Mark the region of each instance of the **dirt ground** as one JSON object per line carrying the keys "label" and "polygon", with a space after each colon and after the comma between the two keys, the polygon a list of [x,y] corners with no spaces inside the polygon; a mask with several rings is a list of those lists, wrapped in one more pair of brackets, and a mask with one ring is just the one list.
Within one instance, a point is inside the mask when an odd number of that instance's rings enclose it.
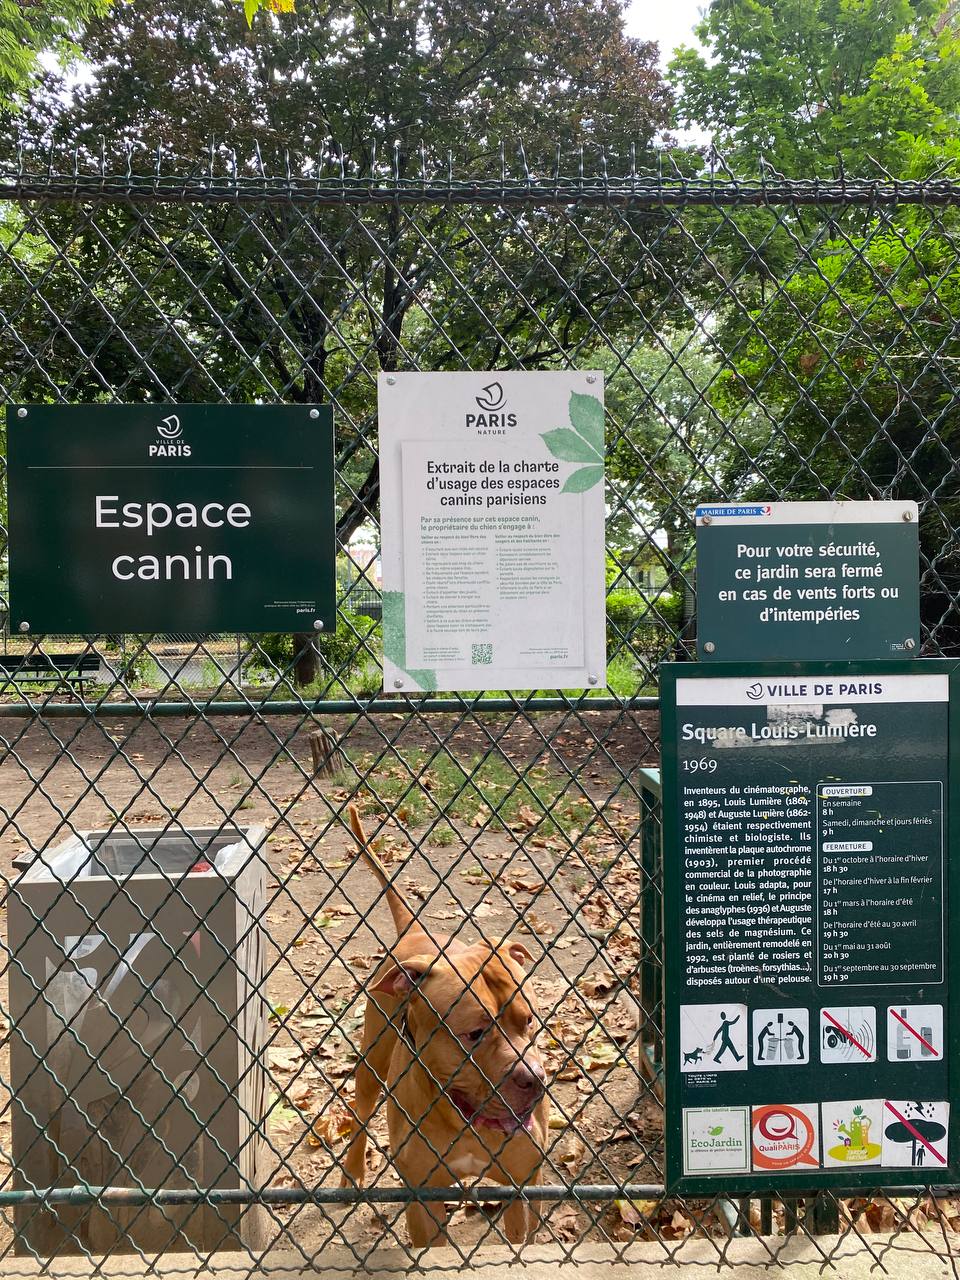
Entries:
{"label": "dirt ground", "polygon": [[[472,939],[516,934],[536,956],[530,979],[545,1023],[540,1042],[550,1077],[551,1127],[544,1182],[660,1182],[663,1126],[659,1106],[640,1067],[636,991],[641,915],[636,768],[657,763],[654,713],[585,712],[475,718],[458,727],[455,716],[380,715],[323,722],[338,735],[344,754],[334,778],[313,779],[307,734],[317,725],[291,717],[130,720],[0,720],[1,874],[11,876],[13,858],[49,848],[75,830],[166,825],[172,815],[186,827],[263,823],[267,829],[267,998],[273,1012],[269,1023],[271,1185],[336,1186],[363,1007],[362,987],[393,935],[388,913],[370,874],[358,864],[340,817],[348,800],[358,800],[383,861],[399,873],[399,887],[431,930]],[[399,1208],[275,1208],[272,1232],[310,1255],[326,1243],[346,1243],[361,1251],[407,1239]],[[551,1208],[540,1239],[628,1239],[636,1225],[636,1208],[624,1203],[584,1209],[560,1203]],[[461,1247],[500,1240],[494,1213],[457,1210],[450,1235]],[[367,1183],[394,1187],[382,1110],[374,1120]],[[0,1118],[0,1141],[10,1164],[9,1108]],[[473,772],[477,789],[464,789],[454,765]]]}

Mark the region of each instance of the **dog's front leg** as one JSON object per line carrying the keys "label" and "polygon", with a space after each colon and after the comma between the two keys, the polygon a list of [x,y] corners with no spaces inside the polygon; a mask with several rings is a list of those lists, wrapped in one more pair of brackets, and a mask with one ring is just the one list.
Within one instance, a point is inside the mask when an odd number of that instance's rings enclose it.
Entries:
{"label": "dog's front leg", "polygon": [[[503,1214],[503,1225],[508,1241],[513,1244],[523,1244],[532,1242],[541,1223],[541,1201],[528,1201],[518,1198],[507,1204]],[[540,1170],[539,1168],[528,1178],[527,1185],[538,1185],[540,1181]]]}
{"label": "dog's front leg", "polygon": [[448,1213],[445,1203],[441,1201],[415,1202],[407,1206],[406,1217],[408,1230],[414,1249],[441,1246],[448,1243],[446,1230],[448,1218]]}
{"label": "dog's front leg", "polygon": [[351,1116],[350,1141],[341,1166],[342,1173],[341,1186],[362,1186],[365,1179],[365,1158],[369,1125],[378,1105],[384,1081],[387,1077],[396,1037],[384,1012],[372,999],[368,999],[366,1007],[360,1059],[355,1072],[355,1096]]}
{"label": "dog's front leg", "polygon": [[361,1061],[358,1065],[355,1076],[355,1100],[351,1115],[350,1141],[341,1166],[341,1187],[347,1187],[352,1184],[362,1188],[365,1180],[365,1158],[367,1143],[368,1125],[376,1109],[381,1089],[380,1083],[375,1074],[365,1062]]}

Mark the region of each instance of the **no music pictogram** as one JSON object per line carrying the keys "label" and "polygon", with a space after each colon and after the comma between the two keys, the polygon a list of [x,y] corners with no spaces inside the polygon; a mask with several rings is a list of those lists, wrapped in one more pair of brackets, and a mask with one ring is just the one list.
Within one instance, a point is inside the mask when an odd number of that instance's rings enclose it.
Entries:
{"label": "no music pictogram", "polygon": [[820,1062],[825,1063],[864,1063],[877,1061],[876,1010],[871,1006],[820,1008]]}

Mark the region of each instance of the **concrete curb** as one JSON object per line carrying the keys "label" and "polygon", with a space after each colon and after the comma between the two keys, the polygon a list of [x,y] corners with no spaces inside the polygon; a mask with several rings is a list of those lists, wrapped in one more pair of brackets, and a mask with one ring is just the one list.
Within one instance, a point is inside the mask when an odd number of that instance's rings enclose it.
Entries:
{"label": "concrete curb", "polygon": [[[818,1280],[825,1275],[839,1275],[845,1280],[874,1280],[880,1276],[909,1276],[909,1280],[957,1280],[960,1243],[956,1255],[947,1253],[940,1232],[920,1233],[909,1231],[896,1235],[872,1235],[866,1238],[829,1236],[693,1240],[670,1245],[670,1253],[659,1243],[630,1244],[618,1249],[611,1246],[580,1246],[567,1250],[558,1245],[531,1246],[519,1256],[504,1247],[477,1249],[466,1268],[457,1249],[424,1250],[414,1261],[404,1249],[379,1250],[366,1256],[362,1268],[351,1249],[326,1249],[308,1262],[291,1251],[269,1252],[257,1258],[225,1252],[205,1258],[191,1254],[167,1254],[149,1270],[159,1277],[189,1276],[193,1280],[251,1280],[268,1275],[273,1280],[314,1280],[327,1276],[361,1276],[375,1279],[411,1274],[447,1275],[481,1273],[484,1280],[637,1280],[638,1273],[665,1280],[686,1275],[692,1280],[736,1270],[736,1280],[771,1280],[772,1271],[788,1268],[785,1280]],[[143,1277],[146,1268],[140,1255],[114,1255],[103,1259],[58,1257],[52,1266],[33,1259],[5,1259],[0,1265],[1,1280],[90,1276]]]}

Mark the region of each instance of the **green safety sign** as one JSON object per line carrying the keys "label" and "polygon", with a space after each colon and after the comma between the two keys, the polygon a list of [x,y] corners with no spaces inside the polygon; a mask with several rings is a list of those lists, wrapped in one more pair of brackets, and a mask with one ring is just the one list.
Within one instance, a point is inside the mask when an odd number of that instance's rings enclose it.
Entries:
{"label": "green safety sign", "polygon": [[668,1187],[688,1194],[953,1182],[957,1175],[957,1012],[947,976],[960,959],[949,907],[957,858],[950,859],[957,805],[950,789],[960,662],[934,660],[918,662],[668,665],[662,669],[667,1150]]}
{"label": "green safety sign", "polygon": [[7,409],[11,629],[25,633],[184,632],[282,632],[319,630],[336,626],[332,410],[327,406],[177,405],[16,405]]}
{"label": "green safety sign", "polygon": [[697,638],[699,657],[708,661],[828,660],[917,656],[919,643],[919,546],[916,502],[850,502],[787,502],[752,504],[705,504],[697,508]]}

